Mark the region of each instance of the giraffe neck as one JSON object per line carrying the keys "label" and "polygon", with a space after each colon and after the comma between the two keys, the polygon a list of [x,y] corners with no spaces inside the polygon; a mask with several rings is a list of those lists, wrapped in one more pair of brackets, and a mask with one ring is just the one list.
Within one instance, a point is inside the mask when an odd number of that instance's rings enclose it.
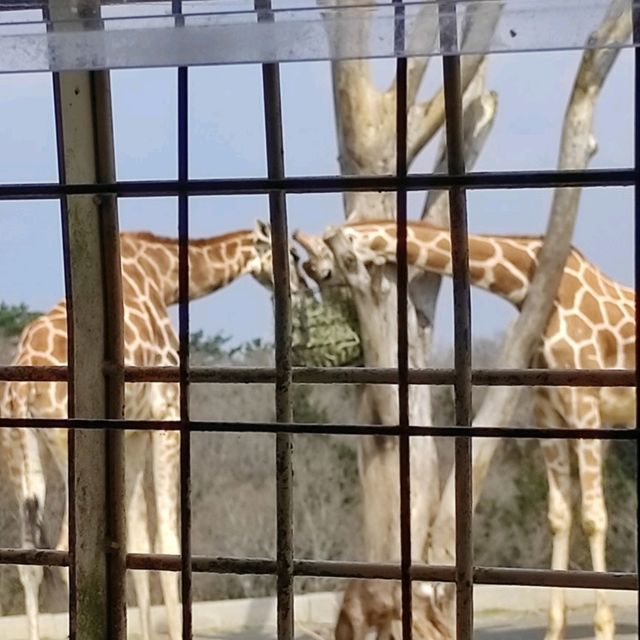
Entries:
{"label": "giraffe neck", "polygon": [[[542,237],[469,235],[469,263],[471,284],[499,295],[519,307],[525,298],[537,264],[537,255],[542,245]],[[452,276],[452,262],[449,230],[421,222],[409,222],[407,230],[407,255],[409,265],[443,275]],[[355,223],[344,227],[345,231],[351,238],[355,253],[366,261],[394,262],[396,258],[396,227],[393,221]]]}
{"label": "giraffe neck", "polygon": [[[256,251],[254,232],[247,229],[223,235],[189,241],[189,299],[194,300],[225,286],[243,274],[251,272],[256,267],[255,262],[260,259]],[[121,235],[121,248],[124,268],[138,273],[141,277],[155,282],[166,306],[178,303],[178,256],[179,244],[177,239],[159,236],[146,232],[126,232]]]}

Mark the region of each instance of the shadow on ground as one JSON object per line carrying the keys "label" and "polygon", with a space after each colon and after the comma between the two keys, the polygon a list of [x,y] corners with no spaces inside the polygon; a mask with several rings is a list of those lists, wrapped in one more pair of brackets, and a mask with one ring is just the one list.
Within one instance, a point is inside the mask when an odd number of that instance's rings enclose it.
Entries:
{"label": "shadow on ground", "polygon": [[[474,631],[474,639],[479,640],[541,640],[545,636],[546,628],[542,626],[528,626],[524,625],[515,629],[513,625],[498,625]],[[565,636],[565,640],[584,640],[593,638],[593,625],[581,624],[579,625],[572,625],[567,628]],[[634,625],[621,623],[616,625],[616,637],[621,639],[624,638],[638,638],[638,627]]]}

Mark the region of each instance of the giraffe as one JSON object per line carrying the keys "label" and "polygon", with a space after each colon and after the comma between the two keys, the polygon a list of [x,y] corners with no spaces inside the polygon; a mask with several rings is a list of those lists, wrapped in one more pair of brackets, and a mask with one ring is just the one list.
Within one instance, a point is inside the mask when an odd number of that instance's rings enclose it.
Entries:
{"label": "giraffe", "polygon": [[[577,250],[572,247],[539,348],[533,359],[533,366],[544,368],[607,369],[635,369],[635,297],[633,291],[606,276]],[[574,450],[578,461],[581,498],[582,526],[588,538],[594,571],[605,571],[607,517],[602,478],[602,444],[600,440],[543,441],[542,445],[549,488],[548,518],[552,534],[552,569],[562,570],[568,568],[571,519],[570,447]],[[520,308],[526,297],[544,238],[540,236],[513,236],[469,235],[469,267],[471,283],[498,295]],[[542,427],[597,428],[603,425],[631,427],[635,424],[635,390],[631,388],[548,388],[535,389],[535,420]],[[407,251],[409,268],[452,276],[450,230],[422,222],[409,222],[407,230]],[[396,261],[396,222],[387,220],[347,224],[340,227],[356,257],[364,263],[382,265]],[[319,246],[318,239],[297,231],[294,236],[313,258],[302,266],[314,280],[328,282],[335,278],[332,254],[327,245]],[[552,589],[546,640],[559,640],[564,637],[566,614],[564,591]],[[603,590],[596,591],[595,635],[598,640],[610,640],[614,637],[615,623]],[[330,227],[323,237],[328,241],[338,230]],[[474,487],[477,477],[480,472],[474,469]]]}
{"label": "giraffe", "polygon": [[[120,235],[123,287],[125,364],[136,366],[178,365],[178,340],[166,308],[178,301],[178,240],[144,232],[124,232]],[[157,519],[156,552],[177,555],[180,551],[177,527],[179,468],[179,434],[174,431],[127,431],[125,440],[127,525],[129,548],[145,553],[151,549],[143,482],[146,454],[151,452]],[[189,300],[196,299],[223,287],[244,274],[250,274],[266,287],[273,285],[270,228],[259,220],[254,229],[189,241]],[[66,484],[67,480],[67,431],[63,429],[2,429],[3,447],[9,459],[8,466],[20,507],[22,546],[32,548],[43,544],[42,524],[46,487],[39,452],[40,443],[48,448]],[[64,365],[67,361],[67,319],[65,302],[61,301],[51,310],[28,325],[22,333],[14,365]],[[67,415],[66,383],[32,382],[6,382],[0,392],[0,417],[63,418]],[[125,386],[125,418],[130,419],[179,420],[179,386],[174,383],[134,383]],[[38,592],[43,573],[42,567],[20,565],[19,571],[24,590],[30,640],[38,640]],[[177,575],[163,572],[160,577],[167,614],[169,637],[173,640],[181,638]],[[134,571],[133,577],[141,624],[141,635],[144,640],[151,638],[148,572]],[[304,283],[299,279],[296,255],[290,252],[291,287],[294,291]],[[68,515],[65,511],[57,549],[67,549]]]}

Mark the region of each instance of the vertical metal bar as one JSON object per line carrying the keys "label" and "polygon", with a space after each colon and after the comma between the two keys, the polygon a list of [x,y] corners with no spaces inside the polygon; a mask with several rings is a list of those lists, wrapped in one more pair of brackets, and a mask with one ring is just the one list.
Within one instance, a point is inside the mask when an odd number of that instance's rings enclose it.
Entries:
{"label": "vertical metal bar", "polygon": [[[189,325],[189,200],[187,192],[181,191],[178,198],[179,264],[179,336],[180,410],[181,429],[180,448],[181,577],[182,614],[183,638],[190,640],[193,636],[192,607],[191,522],[191,448],[189,386]],[[188,69],[181,66],[178,70],[178,180],[182,183],[186,182],[189,176],[188,149]],[[174,0],[171,7],[179,25],[182,20],[182,3],[178,0]]]}
{"label": "vertical metal bar", "polygon": [[[75,418],[75,362],[73,356],[75,345],[73,293],[71,281],[71,263],[69,243],[69,228],[67,199],[63,197],[60,201],[60,211],[63,259],[65,299],[67,318],[67,361],[68,365],[67,376],[67,418]],[[69,612],[69,640],[76,640],[77,617],[75,563],[76,532],[75,510],[73,506],[75,502],[75,448],[75,429],[68,432],[67,454],[68,458],[67,479],[68,492],[67,501],[68,516],[69,580],[68,606]],[[62,123],[62,115],[60,77],[58,73],[52,73],[56,138],[56,147],[59,182],[62,184],[66,183],[66,175],[64,159],[64,133]]]}
{"label": "vertical metal bar", "polygon": [[[636,302],[635,313],[636,330],[635,345],[636,363],[640,362],[640,341],[638,337],[638,328],[640,324],[640,307],[637,302],[640,298],[640,257],[638,253],[640,249],[640,6],[633,1],[632,8],[634,55],[634,169],[635,173],[634,196],[634,285]],[[640,457],[640,444],[638,438],[640,431],[640,375],[636,366],[635,380],[636,398],[636,417],[634,445],[636,449],[636,469],[639,469]],[[636,535],[636,572],[640,567],[640,536]],[[636,498],[640,497],[640,473],[636,473]],[[636,506],[636,531],[640,530],[640,506]],[[640,588],[637,592],[637,605],[638,615],[640,615]]]}
{"label": "vertical metal bar", "polygon": [[[61,200],[68,340],[68,414],[73,417],[122,418],[124,403],[124,360],[122,294],[116,197],[72,196]],[[123,431],[110,430],[102,433],[81,430],[70,434],[68,452],[70,575],[70,638],[125,638],[126,632],[125,570],[126,564],[126,544],[124,510],[124,460]],[[88,183],[113,182],[115,178],[110,88],[108,71],[54,73],[53,82],[59,176],[61,183]],[[45,13],[54,19],[54,31],[72,17],[67,3],[51,0]],[[99,2],[79,2],[76,16],[93,22],[100,17]],[[82,513],[82,528],[78,527],[78,513]]]}
{"label": "vertical metal bar", "polygon": [[[285,195],[281,190],[269,193],[270,218],[272,241],[272,259],[274,278],[275,356],[276,372],[275,397],[277,422],[292,422],[291,388],[292,380],[291,349],[291,305],[289,283],[288,237]],[[293,574],[293,511],[292,498],[293,484],[292,435],[279,433],[276,437],[276,452],[277,560],[277,627],[279,640],[293,639],[294,629]],[[262,65],[267,161],[268,178],[283,178],[285,174],[279,66],[273,63]],[[259,21],[273,21],[270,0],[254,0]]]}
{"label": "vertical metal bar", "polygon": [[[74,314],[69,241],[69,228],[67,199],[63,197],[59,198],[63,258],[63,270],[67,324],[67,418],[75,418],[75,364],[73,356],[74,350]],[[76,538],[75,534],[76,526],[74,505],[75,501],[75,446],[75,430],[68,431],[67,454],[68,463],[66,480],[68,489],[67,502],[68,521],[69,575],[68,609],[69,613],[69,640],[76,640],[77,621],[75,556]],[[58,171],[58,180],[61,185],[66,183],[66,175],[64,151],[64,135],[62,117],[62,103],[59,73],[53,72],[52,81],[56,142],[56,155]],[[41,11],[50,31],[51,28],[50,13],[48,3]]]}
{"label": "vertical metal bar", "polygon": [[[105,282],[104,302],[107,315],[105,326],[105,347],[104,360],[107,365],[104,369],[106,392],[106,418],[121,419],[124,415],[124,317],[117,201],[114,195],[102,195],[99,200],[99,219],[103,266],[103,275]],[[107,429],[106,435],[107,505],[107,529],[109,582],[108,586],[110,638],[124,638],[126,634],[126,530],[124,429]],[[110,83],[109,72],[94,72],[91,77],[94,102],[95,138],[98,182],[108,182],[114,180],[116,175],[112,121]]]}
{"label": "vertical metal bar", "polygon": [[[471,425],[471,327],[466,194],[464,189],[452,187],[449,191],[454,296],[455,406],[455,419],[458,426]],[[472,462],[470,438],[456,437],[455,442],[456,551],[456,637],[465,639],[473,637],[473,561],[472,536]],[[448,170],[450,174],[460,175],[465,173],[460,60],[457,54],[457,19],[455,2],[442,2],[439,7],[441,45],[443,52],[443,80],[444,84]]]}
{"label": "vertical metal bar", "polygon": [[[399,415],[400,529],[402,616],[402,634],[404,640],[412,640],[412,594],[411,571],[412,556],[411,547],[411,501],[410,438],[408,432],[410,424],[409,408],[408,359],[408,276],[407,253],[407,194],[405,189],[399,188],[396,193],[397,235],[396,254],[397,276],[398,386]],[[405,34],[405,14],[402,0],[392,0],[395,7],[395,28],[394,37],[397,60],[396,65],[396,173],[398,178],[403,179],[407,174],[407,60],[404,56]]]}

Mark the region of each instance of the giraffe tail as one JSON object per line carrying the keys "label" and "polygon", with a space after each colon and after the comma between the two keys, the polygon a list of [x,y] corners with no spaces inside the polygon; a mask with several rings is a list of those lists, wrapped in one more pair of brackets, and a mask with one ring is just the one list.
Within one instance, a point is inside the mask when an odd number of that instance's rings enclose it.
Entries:
{"label": "giraffe tail", "polygon": [[[44,525],[44,505],[46,489],[37,435],[34,429],[21,429],[11,428],[4,433],[4,442],[10,461],[10,465],[19,504],[22,529],[22,547],[32,549],[45,549],[50,548]],[[5,383],[1,397],[2,415],[21,418],[32,418],[29,408],[29,395],[32,389],[30,383]],[[48,582],[52,576],[51,567],[43,567],[44,580]]]}
{"label": "giraffe tail", "polygon": [[43,506],[40,505],[37,497],[32,496],[24,499],[22,506],[25,526],[25,542],[29,543],[29,548],[42,549],[50,549],[43,521]]}
{"label": "giraffe tail", "polygon": [[[23,538],[22,543],[24,547],[35,549],[49,549],[53,548],[49,541],[44,524],[44,506],[35,491],[22,500],[22,506]],[[49,565],[43,565],[42,586],[45,593],[45,601],[50,601],[56,598],[56,594],[60,594],[60,583],[62,579]]]}

